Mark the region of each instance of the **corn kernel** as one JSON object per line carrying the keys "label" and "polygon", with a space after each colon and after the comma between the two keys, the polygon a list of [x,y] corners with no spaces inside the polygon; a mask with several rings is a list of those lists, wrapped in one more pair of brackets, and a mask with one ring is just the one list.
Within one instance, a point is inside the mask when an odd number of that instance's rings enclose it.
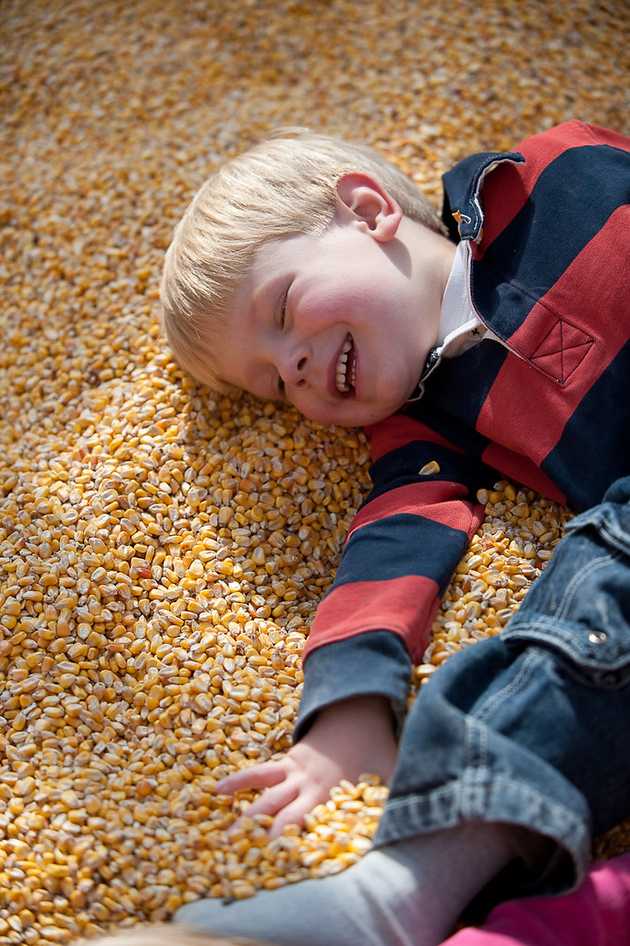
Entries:
{"label": "corn kernel", "polygon": [[[452,5],[365,6],[361,50],[328,42],[349,4],[225,4],[219,21],[182,8],[173,24],[153,16],[155,5],[141,0],[132,6],[85,4],[69,26],[60,4],[12,4],[5,16],[11,106],[6,119],[7,198],[0,210],[5,252],[0,277],[5,311],[0,359],[4,385],[0,461],[0,689],[2,696],[0,803],[6,814],[0,857],[0,939],[37,946],[95,936],[115,924],[165,918],[196,896],[240,898],[346,868],[369,850],[389,790],[370,772],[340,784],[305,820],[270,844],[271,816],[245,818],[235,841],[224,832],[256,794],[218,795],[217,780],[290,746],[303,678],[299,660],[314,608],[332,578],[351,517],[369,491],[367,443],[362,432],[316,428],[289,407],[214,394],[183,371],[165,348],[156,318],[159,270],[185,195],[199,184],[199,143],[213,137],[212,168],[239,144],[224,112],[243,62],[255,62],[254,81],[239,89],[238,132],[243,141],[260,136],[262,126],[300,122],[345,127],[350,137],[377,143],[439,203],[441,173],[467,153],[493,146],[510,149],[524,135],[565,118],[567,74],[581,75],[584,56],[608,64],[585,83],[573,81],[573,112],[617,128],[625,121],[615,19],[591,5],[591,29],[576,48],[573,4],[556,3],[551,27],[537,20],[527,32],[530,56],[544,61],[544,83],[527,82],[513,55],[532,16],[505,18],[500,0],[488,0],[477,50],[469,45]],[[485,483],[476,496],[487,514],[443,597],[429,646],[415,670],[409,702],[452,654],[500,631],[553,554],[568,517],[565,510],[512,482]],[[494,107],[489,110],[482,84],[461,80],[482,69],[487,47],[494,52]],[[348,108],[348,82],[359,69],[366,102],[373,91],[382,108]],[[602,857],[630,848],[630,829],[626,824],[599,841]],[[295,70],[295,44],[308,39],[309,70]],[[418,475],[438,475],[441,464],[429,458]],[[413,57],[400,56],[399,20]],[[325,72],[325,95],[312,97],[311,88]],[[166,68],[169,83],[144,81]],[[23,54],[25,36],[38,55]],[[109,147],[101,146],[105,113]],[[101,57],[104,34],[113,54]],[[362,53],[378,47],[378,63]]]}

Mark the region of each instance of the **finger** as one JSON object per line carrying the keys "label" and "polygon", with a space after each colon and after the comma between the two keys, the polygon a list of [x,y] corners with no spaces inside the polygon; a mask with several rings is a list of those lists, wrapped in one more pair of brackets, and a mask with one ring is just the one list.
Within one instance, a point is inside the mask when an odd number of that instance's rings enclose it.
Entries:
{"label": "finger", "polygon": [[274,762],[267,762],[235,773],[223,779],[216,783],[215,790],[221,794],[231,794],[237,791],[247,789],[258,789],[267,788],[277,784],[285,779],[286,773],[282,763]]}
{"label": "finger", "polygon": [[304,826],[305,815],[315,806],[304,799],[304,796],[299,796],[293,803],[286,806],[276,817],[268,833],[272,839],[281,835],[284,828],[288,825],[298,825],[300,828]]}
{"label": "finger", "polygon": [[247,818],[259,814],[273,815],[291,803],[299,795],[299,786],[285,779],[283,782],[264,792],[255,802],[250,805],[244,813]]}
{"label": "finger", "polygon": [[278,814],[271,827],[269,833],[272,838],[278,837],[286,825],[295,824],[302,828],[305,822],[305,816],[309,813],[318,805],[327,801],[329,797],[329,791],[324,785],[317,788],[311,786],[309,790],[299,794],[292,803],[288,805]]}

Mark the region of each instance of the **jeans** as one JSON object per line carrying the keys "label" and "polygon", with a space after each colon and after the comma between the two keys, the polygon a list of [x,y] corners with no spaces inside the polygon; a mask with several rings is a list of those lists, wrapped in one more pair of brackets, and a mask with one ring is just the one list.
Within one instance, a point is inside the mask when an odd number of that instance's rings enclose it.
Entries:
{"label": "jeans", "polygon": [[572,519],[550,562],[500,636],[483,641],[451,657],[422,688],[406,720],[401,737],[399,756],[388,799],[375,839],[375,847],[472,820],[506,822],[526,828],[548,839],[544,860],[506,875],[501,897],[563,892],[580,884],[589,865],[592,838],[630,815],[630,479],[629,475],[613,483],[600,504]]}

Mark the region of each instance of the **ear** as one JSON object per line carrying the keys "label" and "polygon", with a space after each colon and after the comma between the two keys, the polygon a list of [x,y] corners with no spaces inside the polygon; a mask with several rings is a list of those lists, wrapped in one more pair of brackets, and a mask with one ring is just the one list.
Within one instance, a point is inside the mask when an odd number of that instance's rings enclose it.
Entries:
{"label": "ear", "polygon": [[380,184],[376,179],[367,174],[359,172],[350,172],[343,175],[338,181],[336,187],[337,205],[336,218],[339,223],[357,223],[378,242],[387,242],[395,236],[403,216],[402,210],[396,201]]}

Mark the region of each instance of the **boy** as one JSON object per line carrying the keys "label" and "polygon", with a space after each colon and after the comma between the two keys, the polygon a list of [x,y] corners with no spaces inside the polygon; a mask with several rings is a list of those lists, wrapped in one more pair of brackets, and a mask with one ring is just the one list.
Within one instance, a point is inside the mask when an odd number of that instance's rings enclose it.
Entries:
{"label": "boy", "polygon": [[[249,811],[277,814],[274,833],[324,799],[333,783],[369,770],[394,778],[372,852],[340,876],[298,884],[225,907],[208,900],[183,909],[181,920],[203,929],[272,939],[281,944],[415,944],[439,943],[469,901],[493,879],[493,894],[558,892],[579,883],[589,862],[590,838],[629,814],[630,773],[624,734],[630,711],[630,315],[627,299],[630,256],[630,140],[604,129],[572,121],[524,141],[515,152],[473,155],[445,175],[444,230],[405,176],[367,150],[318,136],[272,139],[225,166],[201,189],[178,228],[166,260],[162,291],[165,333],[182,365],[214,387],[226,382],[262,397],[285,397],[307,416],[322,423],[370,426],[373,490],[352,524],[335,582],[320,606],[304,654],[305,686],[293,746],[284,761],[257,766],[223,780],[218,789],[267,788]],[[503,635],[453,656],[422,691],[402,727],[411,660],[420,659],[444,588],[484,514],[474,495],[500,473],[582,512]]]}

